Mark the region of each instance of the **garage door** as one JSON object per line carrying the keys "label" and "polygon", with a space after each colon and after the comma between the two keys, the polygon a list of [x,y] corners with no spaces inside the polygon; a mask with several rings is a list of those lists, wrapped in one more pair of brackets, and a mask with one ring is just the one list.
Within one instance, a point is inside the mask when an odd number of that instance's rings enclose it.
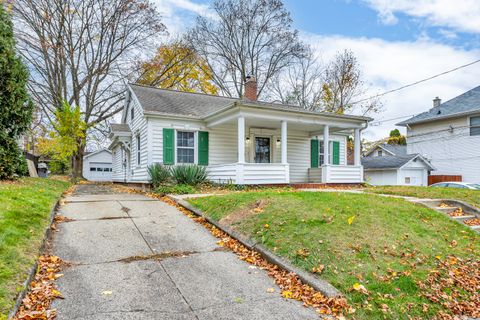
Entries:
{"label": "garage door", "polygon": [[424,185],[423,177],[424,173],[425,170],[421,169],[405,169],[407,170],[402,170],[404,180],[402,181],[404,185],[420,186]]}
{"label": "garage door", "polygon": [[90,164],[89,162],[89,170],[87,175],[86,176],[88,180],[95,181],[110,181],[112,178],[112,164],[110,163],[91,162]]}

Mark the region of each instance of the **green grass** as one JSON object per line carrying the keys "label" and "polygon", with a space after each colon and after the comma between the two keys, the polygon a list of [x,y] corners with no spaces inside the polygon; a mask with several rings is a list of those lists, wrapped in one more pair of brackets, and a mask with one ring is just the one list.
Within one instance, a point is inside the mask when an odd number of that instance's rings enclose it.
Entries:
{"label": "green grass", "polygon": [[22,284],[26,280],[27,273],[37,258],[39,247],[43,239],[45,229],[48,224],[52,206],[63,191],[69,187],[69,182],[48,179],[32,178],[25,178],[15,182],[0,182],[0,319],[6,319],[8,312],[13,306],[15,297]]}
{"label": "green grass", "polygon": [[[460,257],[478,259],[480,255],[479,236],[469,229],[436,212],[400,199],[358,194],[315,192],[292,192],[267,191],[233,194],[222,196],[192,199],[188,201],[216,220],[240,210],[252,211],[251,207],[261,198],[267,204],[262,213],[249,215],[233,226],[238,230],[260,241],[269,248],[305,270],[310,270],[320,264],[326,265],[322,277],[344,292],[351,305],[356,308],[354,319],[405,319],[407,315],[430,319],[441,307],[422,297],[416,281],[425,279],[430,270],[435,268],[438,258],[444,259],[449,253]],[[369,297],[351,290],[355,283],[363,284],[370,292]],[[381,304],[387,304],[391,312],[385,315],[380,309]],[[309,255],[305,258],[296,253],[301,249],[308,249]],[[427,313],[422,311],[422,303],[429,305]],[[455,239],[458,243],[454,248],[449,244]],[[392,276],[395,271],[397,275],[392,279],[380,279]],[[353,217],[353,223],[347,222]]]}
{"label": "green grass", "polygon": [[366,191],[380,194],[389,194],[422,198],[440,198],[464,201],[476,207],[480,208],[480,190],[459,189],[451,188],[429,187],[420,187],[398,186],[378,186],[376,187],[370,187],[366,189]]}

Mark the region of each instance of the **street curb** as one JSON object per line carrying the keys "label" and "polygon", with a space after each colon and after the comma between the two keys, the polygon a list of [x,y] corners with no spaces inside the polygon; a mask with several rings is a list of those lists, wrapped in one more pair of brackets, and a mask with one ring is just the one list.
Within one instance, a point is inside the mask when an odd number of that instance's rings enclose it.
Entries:
{"label": "street curb", "polygon": [[[34,278],[36,274],[38,266],[38,256],[37,258],[32,266],[29,271],[26,279],[22,285],[22,289],[18,294],[13,307],[6,318],[9,320],[13,319],[21,305],[23,300],[28,292],[29,285]],[[41,244],[38,250],[38,254],[41,255],[44,251],[46,247],[47,242],[53,232],[51,228],[54,221],[55,216],[60,206],[59,202],[64,197],[62,194],[52,207],[49,217],[49,223],[46,228],[44,232],[44,236]]]}
{"label": "street curb", "polygon": [[324,295],[329,298],[339,297],[343,297],[342,293],[332,285],[326,281],[318,278],[317,277],[294,266],[282,258],[276,255],[256,241],[246,236],[235,231],[229,227],[220,224],[206,215],[199,209],[193,206],[186,201],[167,194],[167,197],[179,205],[190,211],[196,215],[203,218],[208,222],[238,241],[246,247],[251,250],[257,251],[259,253],[269,262],[276,265],[289,272],[295,273],[304,284],[307,284]]}

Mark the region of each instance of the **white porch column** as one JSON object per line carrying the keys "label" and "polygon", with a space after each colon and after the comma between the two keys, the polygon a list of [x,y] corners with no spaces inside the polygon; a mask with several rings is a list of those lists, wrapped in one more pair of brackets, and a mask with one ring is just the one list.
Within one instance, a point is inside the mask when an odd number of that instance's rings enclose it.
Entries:
{"label": "white porch column", "polygon": [[329,126],[325,124],[323,137],[324,145],[324,164],[326,165],[330,164],[329,161]]}
{"label": "white porch column", "polygon": [[238,133],[238,163],[245,163],[245,120],[244,116],[239,116],[238,119],[237,127]]}
{"label": "white porch column", "polygon": [[354,165],[356,166],[360,166],[361,164],[361,134],[360,129],[355,129],[354,134]]}
{"label": "white porch column", "polygon": [[287,164],[287,122],[286,120],[282,120],[281,123],[281,160],[282,164]]}

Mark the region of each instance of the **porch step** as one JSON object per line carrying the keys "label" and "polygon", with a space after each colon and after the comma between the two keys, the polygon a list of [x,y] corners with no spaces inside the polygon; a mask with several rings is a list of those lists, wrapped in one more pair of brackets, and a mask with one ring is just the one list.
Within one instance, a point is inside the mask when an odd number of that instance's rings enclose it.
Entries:
{"label": "porch step", "polygon": [[457,220],[457,221],[461,221],[474,218],[476,217],[473,215],[465,215],[463,216],[451,216],[451,218]]}

